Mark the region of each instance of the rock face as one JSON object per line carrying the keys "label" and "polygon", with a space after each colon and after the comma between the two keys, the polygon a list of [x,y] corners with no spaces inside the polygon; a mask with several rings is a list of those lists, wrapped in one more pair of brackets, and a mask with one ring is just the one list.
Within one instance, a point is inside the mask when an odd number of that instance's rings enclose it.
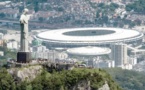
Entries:
{"label": "rock face", "polygon": [[[91,90],[90,83],[90,81],[83,80],[81,81],[72,88],[72,90]],[[105,84],[101,87],[97,90],[110,90],[110,88],[107,82],[105,82]]]}
{"label": "rock face", "polygon": [[19,68],[12,68],[7,71],[17,80],[20,81],[24,81],[25,80],[29,81],[33,80],[36,76],[42,72],[42,69],[43,67],[39,65],[35,66],[31,66]]}
{"label": "rock face", "polygon": [[105,84],[100,88],[97,90],[110,90],[109,86],[107,82],[105,82]]}
{"label": "rock face", "polygon": [[72,90],[91,90],[90,85],[90,81],[84,80],[81,81],[72,88]]}

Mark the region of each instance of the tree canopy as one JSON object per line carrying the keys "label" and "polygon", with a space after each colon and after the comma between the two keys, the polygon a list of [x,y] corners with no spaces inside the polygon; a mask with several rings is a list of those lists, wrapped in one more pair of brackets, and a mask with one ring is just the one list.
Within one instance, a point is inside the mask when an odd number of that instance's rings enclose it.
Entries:
{"label": "tree canopy", "polygon": [[110,88],[110,90],[121,90],[119,86],[111,79],[110,75],[106,73],[107,72],[101,69],[92,69],[80,68],[76,68],[78,69],[68,70],[59,71],[59,72],[54,71],[51,73],[47,72],[44,68],[41,74],[36,77],[33,81],[28,81],[26,80],[22,82],[16,81],[18,82],[15,82],[11,75],[8,73],[6,69],[0,69],[0,90],[72,90],[73,87],[84,80],[85,82],[90,81],[90,84],[91,90],[96,90],[101,87],[107,82]]}
{"label": "tree canopy", "polygon": [[119,83],[118,84],[124,89],[122,90],[145,90],[145,77],[144,79],[145,74],[140,72],[129,70],[124,70],[120,68],[114,68],[110,69],[106,69],[107,72],[110,73],[110,74],[115,81]]}

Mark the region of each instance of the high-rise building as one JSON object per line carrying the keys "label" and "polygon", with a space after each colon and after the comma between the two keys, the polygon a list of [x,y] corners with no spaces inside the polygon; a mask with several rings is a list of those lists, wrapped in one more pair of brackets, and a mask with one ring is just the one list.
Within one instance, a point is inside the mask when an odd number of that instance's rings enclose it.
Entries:
{"label": "high-rise building", "polygon": [[117,67],[121,67],[125,64],[127,64],[127,45],[126,44],[122,44],[118,43],[120,44],[115,44],[111,45],[111,51],[112,49],[111,55],[111,59],[115,61],[115,66]]}

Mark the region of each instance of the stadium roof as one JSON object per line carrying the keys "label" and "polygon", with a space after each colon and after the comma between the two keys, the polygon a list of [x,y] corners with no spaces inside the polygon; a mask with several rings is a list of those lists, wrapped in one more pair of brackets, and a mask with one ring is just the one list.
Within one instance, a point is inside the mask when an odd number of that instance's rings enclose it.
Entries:
{"label": "stadium roof", "polygon": [[88,46],[86,47],[72,48],[67,50],[67,52],[68,54],[77,55],[89,56],[93,56],[102,55],[108,54],[112,51],[108,48],[94,47]]}
{"label": "stadium roof", "polygon": [[[133,30],[124,29],[116,28],[74,28],[70,29],[62,29],[52,30],[44,32],[41,33],[36,36],[40,39],[54,41],[67,41],[72,42],[70,41],[81,42],[91,42],[108,41],[112,40],[110,41],[122,40],[126,40],[133,39],[140,36],[142,37],[143,36],[140,32]],[[91,33],[87,35],[86,34],[85,36],[86,32]],[[109,31],[109,33],[106,33],[106,31]],[[101,33],[101,35],[100,35],[96,33]],[[76,32],[76,36],[75,34]],[[83,34],[84,32],[84,36]]]}

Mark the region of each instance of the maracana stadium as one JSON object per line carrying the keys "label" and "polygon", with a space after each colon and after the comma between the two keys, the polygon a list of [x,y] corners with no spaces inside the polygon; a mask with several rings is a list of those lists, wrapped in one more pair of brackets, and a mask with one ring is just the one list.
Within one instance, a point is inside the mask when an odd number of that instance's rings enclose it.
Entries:
{"label": "maracana stadium", "polygon": [[109,45],[115,43],[123,43],[130,44],[130,45],[135,47],[136,46],[141,45],[143,37],[143,33],[140,32],[136,30],[125,29],[117,28],[98,28],[92,27],[94,28],[74,28],[62,29],[50,30],[43,32],[39,33],[36,37],[38,39],[43,41],[47,46],[52,48],[53,47],[74,47],[91,46],[98,46]]}

